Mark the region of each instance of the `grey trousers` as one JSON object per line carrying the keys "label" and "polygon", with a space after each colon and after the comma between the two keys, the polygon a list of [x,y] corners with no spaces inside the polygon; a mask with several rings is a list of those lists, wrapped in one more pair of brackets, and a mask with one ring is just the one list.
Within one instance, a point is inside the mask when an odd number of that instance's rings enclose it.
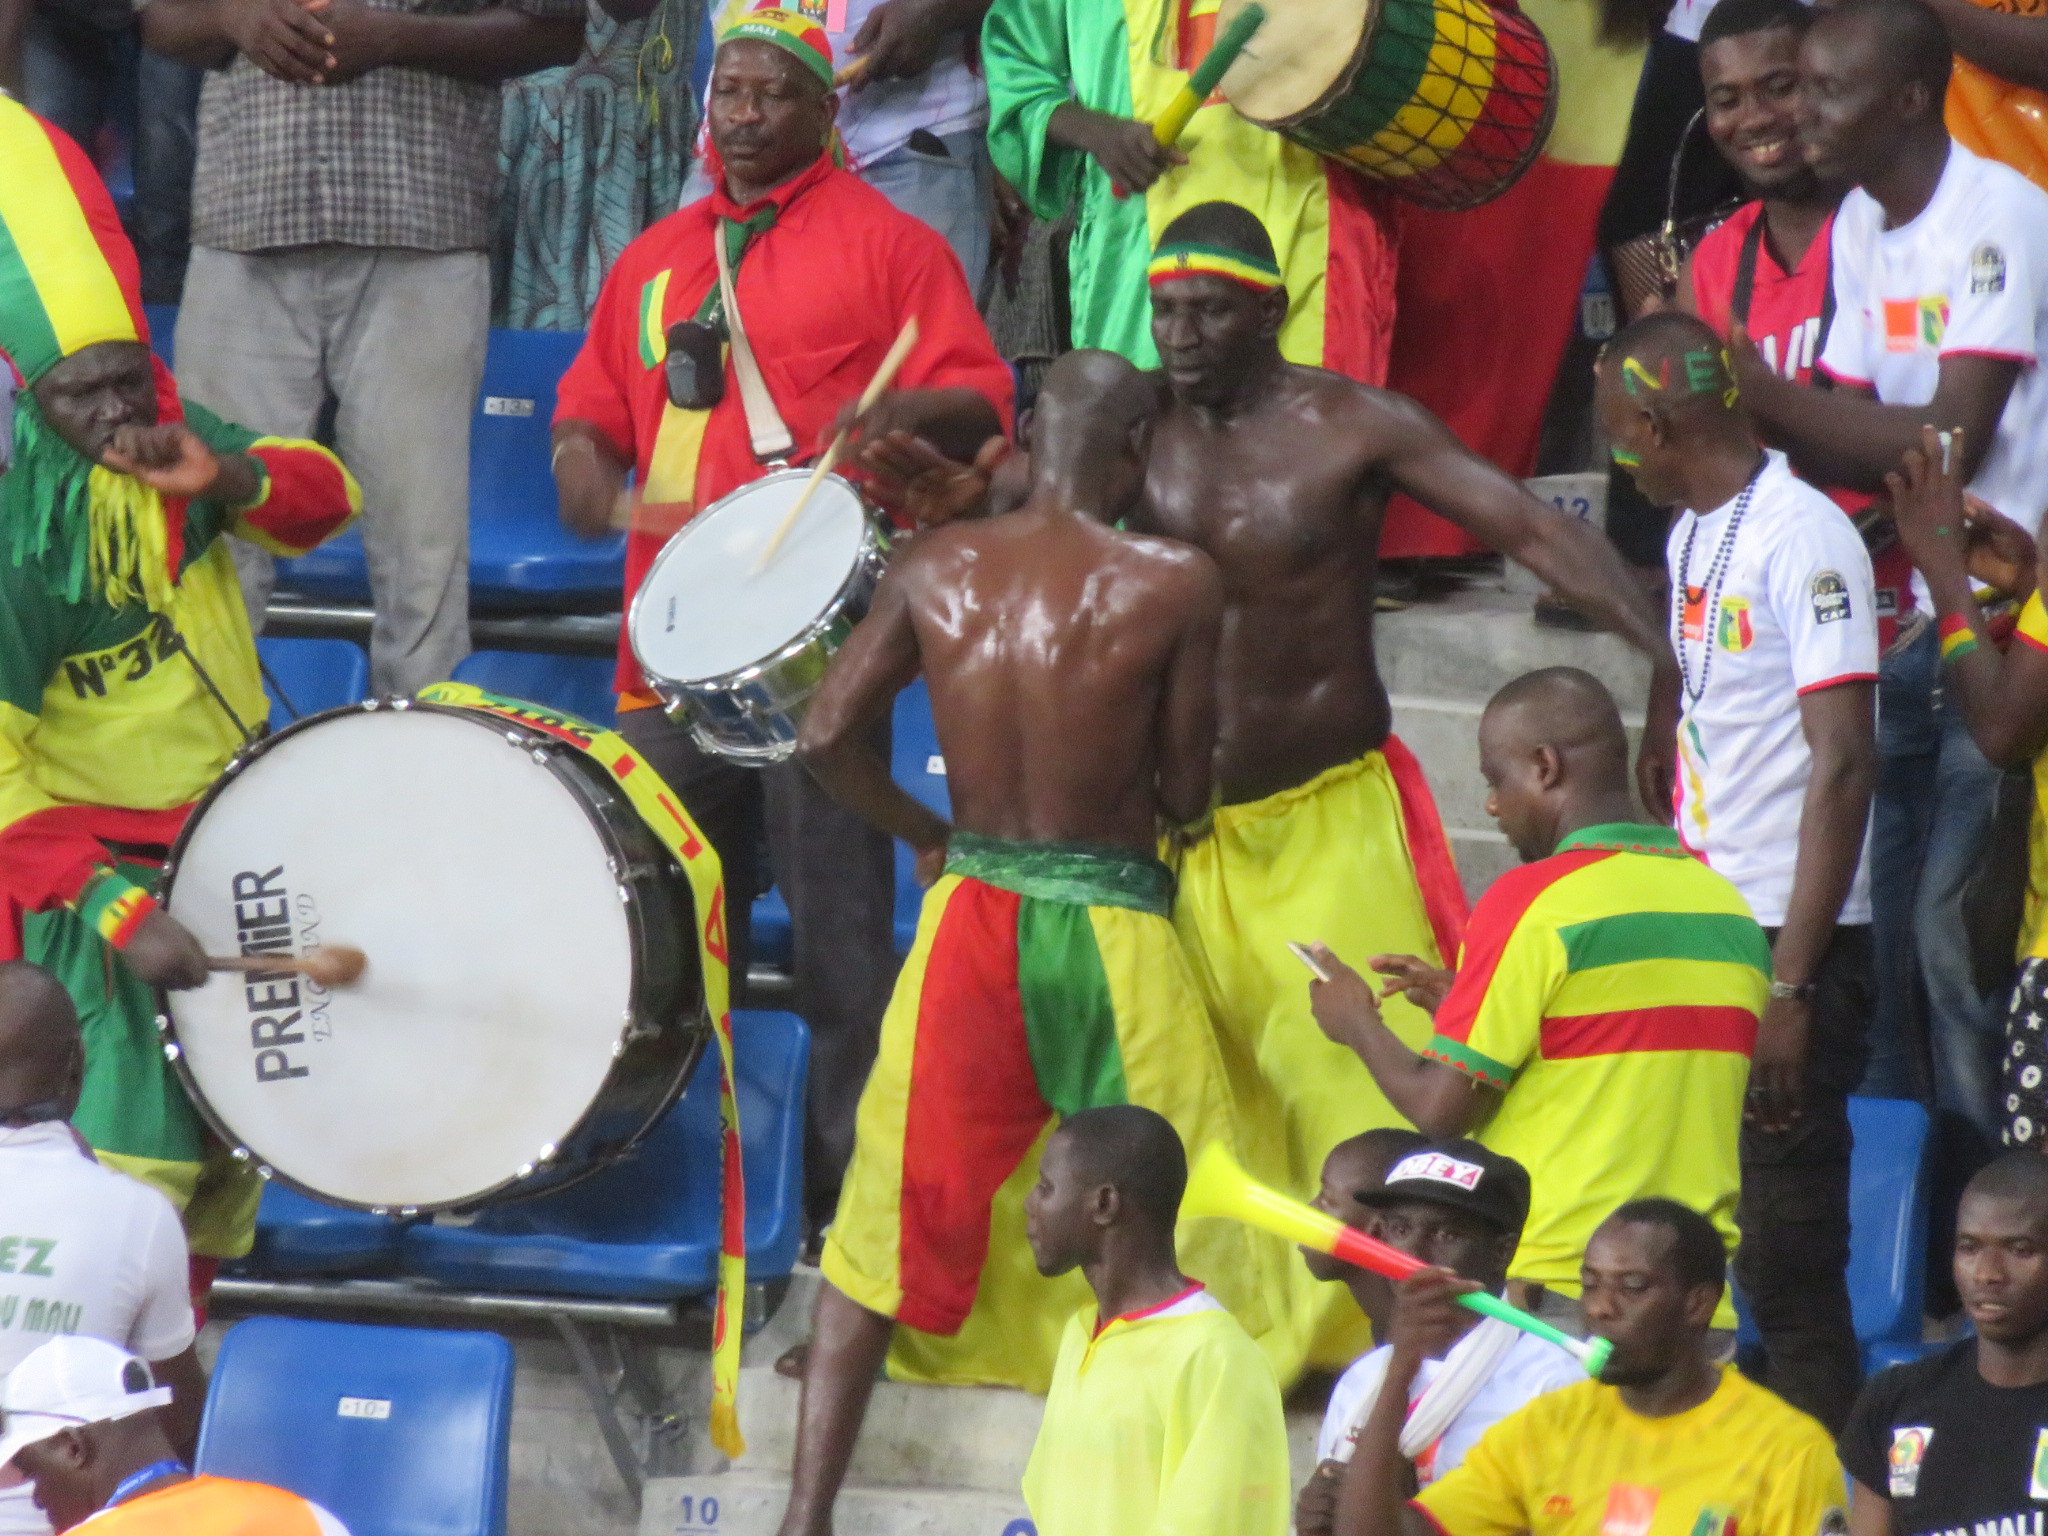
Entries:
{"label": "grey trousers", "polygon": [[[733,975],[742,977],[751,957],[750,915],[753,897],[770,883],[761,878],[760,851],[763,840],[791,917],[796,1004],[811,1033],[805,1157],[807,1213],[814,1228],[830,1221],[853,1148],[857,1105],[876,1055],[881,1023],[901,964],[894,947],[895,862],[892,838],[839,804],[796,762],[751,769],[706,753],[658,708],[623,712],[618,730],[673,790],[719,854],[727,890],[727,935]],[[889,751],[889,722],[885,716],[872,739],[886,762]],[[743,991],[736,986],[734,1006],[743,1006]]]}
{"label": "grey trousers", "polygon": [[[329,395],[336,401],[334,448],[363,486],[362,529],[375,613],[370,652],[373,692],[408,694],[447,677],[469,650],[467,569],[470,424],[482,378],[489,314],[489,267],[485,254],[326,246],[246,254],[194,247],[175,338],[180,393],[252,430],[280,436],[311,437]],[[253,622],[259,632],[275,576],[270,555],[238,540],[234,551]]]}

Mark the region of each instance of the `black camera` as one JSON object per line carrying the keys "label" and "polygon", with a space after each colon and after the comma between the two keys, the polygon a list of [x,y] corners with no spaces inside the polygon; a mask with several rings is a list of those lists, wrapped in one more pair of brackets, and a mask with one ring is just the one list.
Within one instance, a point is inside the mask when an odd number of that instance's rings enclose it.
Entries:
{"label": "black camera", "polygon": [[716,328],[695,318],[671,325],[666,332],[667,351],[664,366],[668,399],[680,410],[710,410],[720,403],[725,393],[725,368],[722,337]]}

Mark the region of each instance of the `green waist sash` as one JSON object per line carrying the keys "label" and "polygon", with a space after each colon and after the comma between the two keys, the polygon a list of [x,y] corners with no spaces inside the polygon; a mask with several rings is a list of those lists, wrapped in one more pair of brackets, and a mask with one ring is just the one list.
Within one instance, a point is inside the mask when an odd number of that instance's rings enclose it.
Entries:
{"label": "green waist sash", "polygon": [[955,831],[949,840],[946,873],[968,877],[1023,896],[1077,905],[1117,907],[1169,917],[1175,887],[1173,874],[1160,860],[1127,848],[1087,843],[1025,842]]}

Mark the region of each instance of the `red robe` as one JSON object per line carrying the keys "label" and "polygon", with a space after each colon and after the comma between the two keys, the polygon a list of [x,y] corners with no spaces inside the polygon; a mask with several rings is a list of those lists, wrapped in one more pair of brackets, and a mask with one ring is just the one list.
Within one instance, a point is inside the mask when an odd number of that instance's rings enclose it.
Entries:
{"label": "red robe", "polygon": [[[986,397],[1009,428],[1013,377],[991,342],[957,260],[943,238],[822,155],[812,167],[744,209],[730,201],[723,188],[653,225],[626,248],[607,277],[594,309],[586,342],[559,385],[555,419],[588,421],[631,463],[649,498],[629,537],[624,585],[627,604],[668,537],[692,515],[766,472],[752,450],[738,386],[728,363],[726,395],[709,413],[676,412],[668,403],[659,339],[667,326],[696,314],[716,275],[712,238],[718,217],[744,219],[768,202],[778,206],[777,221],[749,245],[734,275],[736,298],[765,382],[796,444],[792,464],[815,458],[840,408],[859,397],[909,316],[919,321],[920,338],[896,379],[898,389],[970,388]],[[664,426],[683,436],[702,429],[688,496],[656,503],[664,477],[651,475],[657,439]],[[622,694],[640,694],[646,685],[623,634],[616,683]]]}

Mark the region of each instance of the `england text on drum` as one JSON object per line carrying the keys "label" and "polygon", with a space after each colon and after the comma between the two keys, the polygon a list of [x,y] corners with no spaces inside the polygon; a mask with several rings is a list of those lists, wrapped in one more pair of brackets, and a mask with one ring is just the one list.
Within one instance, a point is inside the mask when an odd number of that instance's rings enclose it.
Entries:
{"label": "england text on drum", "polygon": [[[328,1002],[330,995],[328,989],[310,977],[301,977],[301,986],[306,1002],[307,1019],[314,1042],[323,1042],[331,1038],[331,1021]],[[319,906],[312,895],[302,891],[295,898],[294,909],[299,924],[297,934],[299,955],[311,955],[321,947]]]}
{"label": "england text on drum", "polygon": [[[310,1076],[310,1068],[292,1063],[286,1047],[304,1044],[299,977],[292,972],[249,972],[244,985],[256,1082],[266,1083]],[[293,954],[292,905],[281,865],[264,872],[240,871],[232,878],[231,891],[242,955]]]}

